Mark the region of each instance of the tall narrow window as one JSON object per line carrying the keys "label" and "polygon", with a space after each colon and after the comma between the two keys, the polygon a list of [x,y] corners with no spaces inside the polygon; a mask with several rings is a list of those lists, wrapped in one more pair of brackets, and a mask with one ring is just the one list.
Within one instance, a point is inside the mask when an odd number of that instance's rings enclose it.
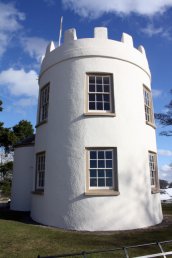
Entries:
{"label": "tall narrow window", "polygon": [[152,99],[151,92],[148,88],[144,86],[143,91],[144,95],[144,99],[145,113],[145,119],[148,124],[151,123],[149,124],[154,124],[154,116],[153,112]]}
{"label": "tall narrow window", "polygon": [[39,122],[45,121],[48,117],[48,113],[49,97],[49,84],[48,84],[42,88],[40,94],[40,103],[39,118]]}
{"label": "tall narrow window", "polygon": [[94,112],[98,114],[99,113],[110,113],[114,112],[113,94],[113,88],[112,75],[108,74],[88,74],[88,112]]}
{"label": "tall narrow window", "polygon": [[89,148],[91,149],[87,149],[87,163],[88,161],[87,167],[88,171],[87,172],[87,181],[88,185],[87,187],[88,192],[90,191],[94,192],[96,190],[100,191],[105,190],[117,190],[117,155],[116,148]]}
{"label": "tall narrow window", "polygon": [[38,153],[36,156],[36,190],[43,190],[44,188],[45,172],[45,152],[41,152],[43,153]]}
{"label": "tall narrow window", "polygon": [[149,161],[150,175],[151,187],[152,189],[156,189],[157,190],[159,186],[158,185],[158,177],[157,162],[157,154],[153,152],[150,152],[149,150]]}

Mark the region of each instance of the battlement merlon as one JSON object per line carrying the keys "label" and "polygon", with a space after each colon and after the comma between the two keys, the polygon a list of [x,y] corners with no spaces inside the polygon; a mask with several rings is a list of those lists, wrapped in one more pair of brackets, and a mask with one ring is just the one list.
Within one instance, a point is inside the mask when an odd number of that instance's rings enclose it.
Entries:
{"label": "battlement merlon", "polygon": [[42,61],[40,76],[46,70],[51,66],[59,63],[68,59],[80,57],[94,56],[99,56],[109,58],[113,58],[132,63],[138,66],[146,72],[151,77],[148,62],[146,56],[145,50],[143,46],[139,46],[137,50],[133,45],[133,38],[129,35],[125,33],[122,34],[121,41],[111,40],[113,39],[108,39],[108,31],[106,27],[95,27],[94,30],[94,38],[86,38],[78,39],[77,34],[75,28],[68,29],[64,33],[64,42],[62,45],[55,48],[54,43],[51,41],[47,47],[45,56]]}

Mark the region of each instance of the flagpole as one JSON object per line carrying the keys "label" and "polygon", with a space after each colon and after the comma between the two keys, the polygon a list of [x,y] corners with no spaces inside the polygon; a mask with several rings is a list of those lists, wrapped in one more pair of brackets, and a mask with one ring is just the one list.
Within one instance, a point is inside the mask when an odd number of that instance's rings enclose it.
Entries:
{"label": "flagpole", "polygon": [[59,38],[59,45],[58,43],[59,47],[61,45],[62,31],[62,29],[63,17],[62,15],[60,21],[60,25]]}

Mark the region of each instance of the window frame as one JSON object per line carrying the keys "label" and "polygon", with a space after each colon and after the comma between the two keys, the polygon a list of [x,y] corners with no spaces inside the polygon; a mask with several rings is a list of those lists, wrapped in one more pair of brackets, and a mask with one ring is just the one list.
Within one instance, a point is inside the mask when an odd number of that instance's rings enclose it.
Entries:
{"label": "window frame", "polygon": [[[49,104],[50,88],[50,83],[48,83],[44,85],[40,90],[39,105],[39,112],[38,121],[39,119],[38,123],[40,124],[46,122],[48,118]],[[48,89],[48,101],[42,104],[42,100],[43,98],[42,96],[47,89]],[[43,111],[43,110],[46,105],[47,105],[46,110],[46,115],[44,118]]]}
{"label": "window frame", "polygon": [[[87,147],[85,148],[86,152],[86,188],[85,195],[102,196],[110,196],[114,195],[115,196],[121,194],[119,193],[118,184],[118,173],[117,166],[118,168],[117,161],[117,148],[115,147]],[[113,166],[112,173],[112,181],[113,179],[112,187],[90,187],[90,159],[89,154],[90,156],[90,151],[112,151],[112,162]],[[103,160],[105,160],[104,158]],[[97,168],[96,169],[97,171]]]}
{"label": "window frame", "polygon": [[[158,171],[157,157],[157,153],[152,151],[148,151],[148,155],[149,167],[150,183],[151,187],[151,192],[154,193],[158,193],[159,191],[159,186]],[[151,167],[150,160],[150,155],[153,156],[153,165],[154,169],[152,171],[151,169],[152,165]],[[154,184],[152,184],[152,180],[154,180]],[[152,173],[153,171],[153,175]]]}
{"label": "window frame", "polygon": [[[145,85],[143,85],[143,90],[144,104],[144,108],[145,120],[146,124],[152,126],[154,129],[155,127],[155,121],[154,116],[153,103],[151,90]],[[145,96],[145,92],[147,95],[148,93],[149,105],[147,105]],[[147,112],[146,113],[146,108],[149,111]],[[146,118],[149,117],[149,119]]]}
{"label": "window frame", "polygon": [[[86,102],[85,107],[85,111],[84,115],[97,116],[115,116],[114,98],[114,90],[113,75],[112,73],[94,72],[87,72],[86,75],[86,86],[85,95],[86,93],[85,102]],[[109,86],[110,89],[108,93],[103,92],[105,91],[100,92],[96,92],[96,91],[91,94],[105,94],[109,95],[110,110],[93,110],[89,109],[89,93],[90,95],[89,88],[89,79],[91,76],[94,77],[109,77],[110,81]],[[99,102],[101,102],[101,103],[105,103],[104,102],[103,100]],[[95,101],[96,103],[98,102],[96,101]]]}
{"label": "window frame", "polygon": [[[35,177],[35,191],[42,192],[44,192],[45,182],[45,177],[46,161],[46,153],[45,151],[41,151],[43,152],[36,153],[36,167],[35,172],[36,170]],[[40,156],[43,156],[44,158],[44,169],[42,170],[38,170],[39,162],[38,164],[39,160],[38,160]],[[41,187],[39,184],[40,177],[40,173],[43,173],[43,184]]]}

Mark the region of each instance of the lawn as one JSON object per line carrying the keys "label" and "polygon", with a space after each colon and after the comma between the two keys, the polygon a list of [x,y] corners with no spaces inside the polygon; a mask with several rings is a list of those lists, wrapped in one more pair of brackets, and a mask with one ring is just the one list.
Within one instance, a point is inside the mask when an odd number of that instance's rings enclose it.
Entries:
{"label": "lawn", "polygon": [[[42,256],[51,255],[55,255],[63,253],[77,252],[95,250],[100,249],[98,250],[108,249],[125,246],[159,241],[172,240],[172,204],[165,204],[163,207],[163,212],[168,223],[167,222],[160,226],[155,227],[142,230],[137,230],[121,232],[99,233],[65,231],[60,229],[44,227],[33,223],[28,219],[28,214],[8,211],[1,209],[0,212],[0,257],[5,258],[36,258],[38,254]],[[115,256],[112,252],[108,254],[92,254],[87,257],[94,257],[116,257],[119,258],[125,256],[117,252]],[[147,247],[142,250],[136,249],[132,251],[134,255],[145,254],[150,252]],[[172,250],[172,242],[171,245],[167,246],[167,250]]]}

